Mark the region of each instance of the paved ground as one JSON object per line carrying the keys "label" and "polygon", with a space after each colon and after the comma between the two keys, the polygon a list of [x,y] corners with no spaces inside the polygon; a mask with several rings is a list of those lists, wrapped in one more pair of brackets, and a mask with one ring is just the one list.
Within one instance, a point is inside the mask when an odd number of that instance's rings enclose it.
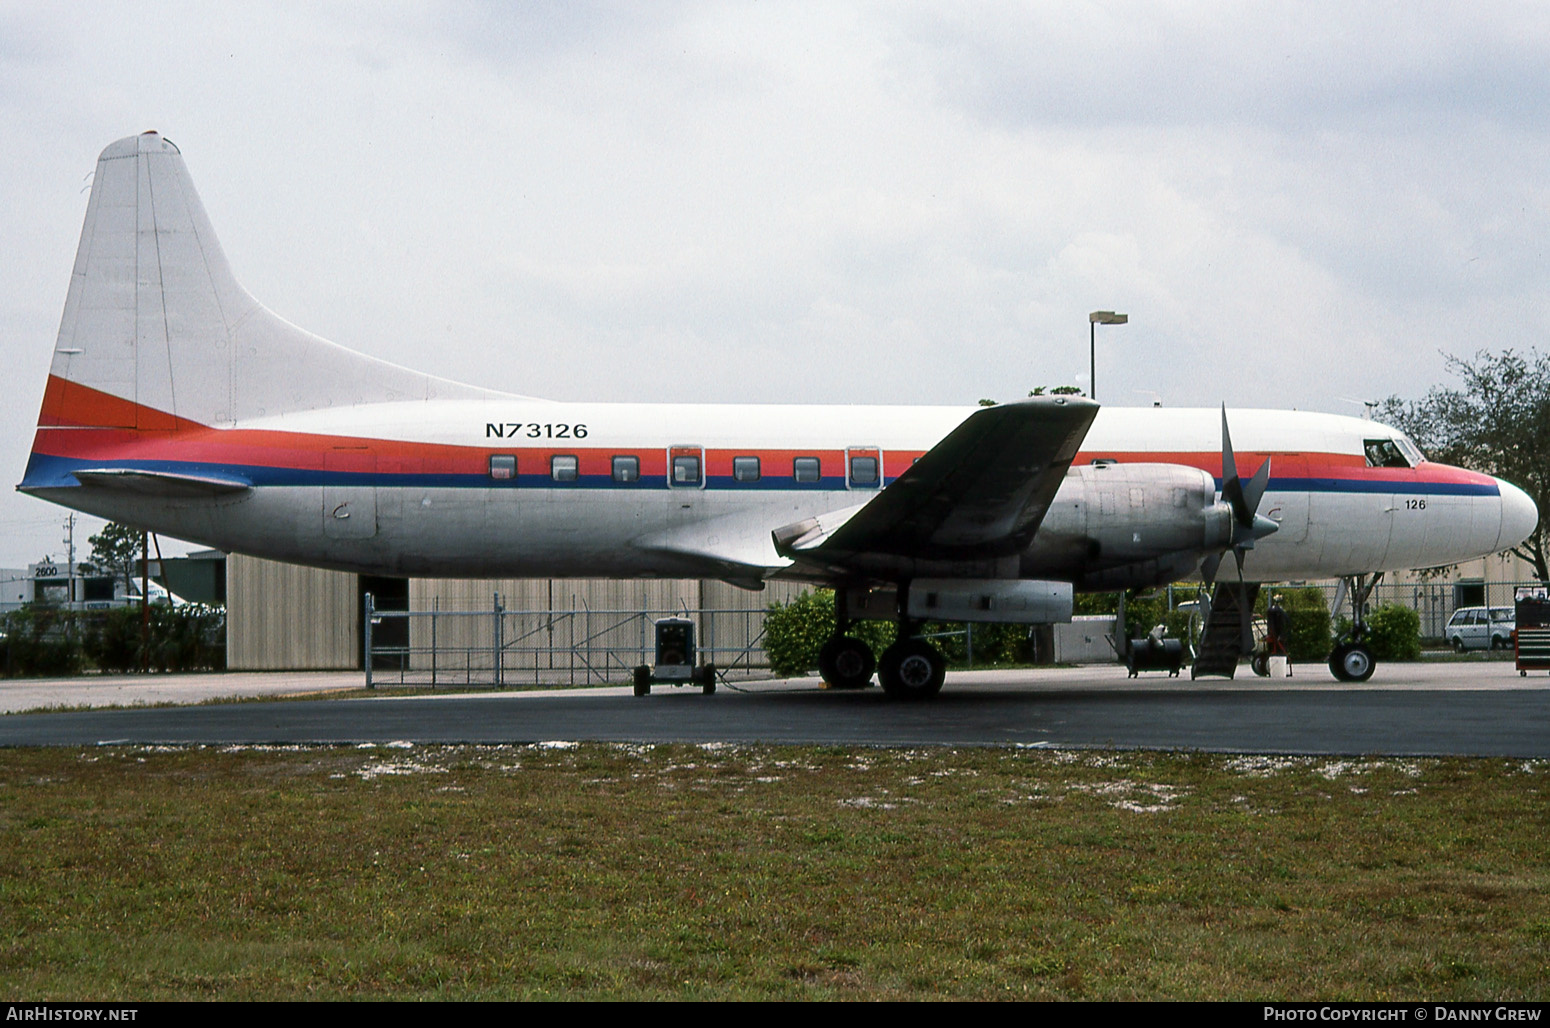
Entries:
{"label": "paved ground", "polygon": [[166,675],[94,675],[57,679],[32,679],[0,680],[0,714],[34,710],[170,704],[187,705],[222,699],[319,694],[359,688],[364,684],[361,672],[237,672]]}
{"label": "paved ground", "polygon": [[[1044,691],[1075,689],[1118,691],[1160,691],[1195,690],[1203,694],[1241,689],[1351,691],[1406,689],[1461,691],[1516,689],[1550,690],[1550,676],[1543,671],[1521,678],[1510,660],[1438,661],[1381,665],[1370,682],[1359,685],[1337,682],[1322,665],[1298,666],[1290,679],[1256,679],[1244,665],[1235,680],[1172,678],[1148,673],[1131,680],[1122,667],[1107,665],[1060,668],[952,672],[948,677],[946,690],[964,687]],[[240,672],[169,675],[96,675],[56,679],[0,680],[0,714],[57,709],[197,704],[212,700],[284,696],[320,696],[364,687],[362,672]],[[733,683],[729,688],[765,691],[819,688],[816,678]],[[626,695],[628,688],[588,689],[588,693]],[[502,693],[509,696],[526,691],[519,685]],[[395,694],[391,685],[377,690],[386,697]],[[458,695],[459,689],[448,688],[445,695]],[[672,693],[672,687],[658,687],[658,691]]]}
{"label": "paved ground", "polygon": [[[815,679],[745,683],[706,698],[694,689],[659,688],[648,698],[634,698],[627,687],[536,692],[513,691],[283,702],[0,716],[0,745],[88,745],[107,742],[176,743],[521,742],[577,740],[943,745],[1103,746],[1202,750],[1211,752],[1445,754],[1550,758],[1550,675],[1520,678],[1509,661],[1388,665],[1361,687],[1335,682],[1322,667],[1276,682],[1243,674],[1235,681],[1146,676],[1132,681],[1115,667],[957,673],[937,700],[927,703],[893,703],[876,688],[857,692],[824,691]],[[189,675],[190,692],[254,695],[356,687],[360,675]],[[78,705],[91,697],[110,703],[159,695],[104,679],[95,686],[60,682]],[[147,691],[172,680],[148,679],[138,685]],[[47,690],[41,682],[20,687]]]}

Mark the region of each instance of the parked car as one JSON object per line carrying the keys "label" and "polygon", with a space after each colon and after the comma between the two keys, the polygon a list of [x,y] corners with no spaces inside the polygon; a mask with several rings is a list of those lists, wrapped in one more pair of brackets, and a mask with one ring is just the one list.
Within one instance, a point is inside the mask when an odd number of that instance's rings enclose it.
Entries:
{"label": "parked car", "polygon": [[1510,647],[1516,625],[1514,607],[1467,607],[1456,610],[1446,626],[1444,634],[1446,640],[1458,653],[1470,649],[1501,649]]}

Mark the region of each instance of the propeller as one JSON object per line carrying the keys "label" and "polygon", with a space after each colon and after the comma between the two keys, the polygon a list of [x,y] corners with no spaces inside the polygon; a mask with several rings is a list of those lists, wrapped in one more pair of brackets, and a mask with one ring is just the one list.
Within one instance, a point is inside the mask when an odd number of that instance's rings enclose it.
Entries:
{"label": "propeller", "polygon": [[1243,574],[1244,561],[1247,551],[1253,548],[1256,541],[1278,530],[1279,524],[1257,511],[1268,485],[1271,467],[1271,459],[1264,460],[1246,485],[1238,472],[1224,403],[1222,409],[1222,459],[1223,475],[1221,491],[1222,501],[1230,508],[1231,520],[1226,545],[1219,551],[1208,553],[1201,561],[1202,579],[1208,591],[1214,586],[1222,558],[1229,549],[1233,552],[1238,571],[1239,601],[1243,650],[1252,649],[1251,617]]}

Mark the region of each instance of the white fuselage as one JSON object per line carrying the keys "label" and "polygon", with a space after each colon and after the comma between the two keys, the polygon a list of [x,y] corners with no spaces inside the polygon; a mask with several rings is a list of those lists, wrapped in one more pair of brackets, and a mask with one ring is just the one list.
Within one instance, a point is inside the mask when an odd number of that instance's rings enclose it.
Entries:
{"label": "white fuselage", "polygon": [[[217,547],[276,559],[378,574],[458,576],[708,576],[750,580],[789,568],[769,540],[772,528],[867,502],[880,485],[853,481],[847,471],[849,455],[877,455],[884,486],[972,413],[973,408],[599,404],[547,402],[513,397],[508,401],[463,400],[384,403],[266,418],[81,457],[76,466],[155,459],[168,466],[244,475],[254,488],[234,495],[171,500],[80,487],[43,492],[51,499]],[[1368,467],[1363,441],[1397,436],[1393,429],[1358,419],[1314,413],[1245,410],[1230,412],[1239,468],[1247,475],[1268,455],[1273,467],[1261,511],[1280,526],[1247,555],[1244,574],[1256,580],[1308,579],[1461,561],[1514,544],[1533,527],[1533,506],[1516,488],[1486,476],[1424,461],[1415,467]],[[1107,497],[1092,462],[1175,464],[1221,477],[1220,414],[1213,409],[1101,409],[1016,575],[1082,580],[1094,570],[1089,558],[1059,541],[1096,537],[1101,525],[1140,537],[1163,518],[1132,488]],[[699,481],[669,483],[674,453],[700,457]],[[799,481],[792,464],[799,457],[818,458],[819,481]],[[732,472],[737,457],[759,459],[758,480],[742,480]],[[614,457],[636,458],[638,478],[616,480]],[[514,476],[492,478],[495,457],[514,458]]]}

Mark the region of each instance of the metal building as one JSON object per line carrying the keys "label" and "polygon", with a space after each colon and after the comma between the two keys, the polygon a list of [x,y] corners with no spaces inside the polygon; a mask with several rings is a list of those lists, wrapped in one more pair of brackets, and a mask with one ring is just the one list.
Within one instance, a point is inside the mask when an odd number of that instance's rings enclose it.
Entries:
{"label": "metal building", "polygon": [[[757,594],[717,581],[683,580],[531,579],[391,579],[322,570],[232,554],[227,560],[227,664],[234,670],[352,669],[361,667],[363,598],[370,591],[376,609],[446,612],[491,611],[497,594],[505,611],[538,613],[588,611],[600,616],[617,612],[615,638],[591,639],[594,646],[625,640],[637,627],[621,623],[643,612],[706,611],[703,644],[727,649],[747,647],[762,627],[762,612],[770,603],[788,601],[808,588],[801,584],[773,583]],[[487,622],[450,617],[437,621],[435,641],[455,667],[458,655],[490,645]],[[578,641],[575,631],[553,632],[553,618],[548,628],[556,643],[542,658],[548,670],[569,670],[568,644]],[[430,619],[415,619],[403,643],[418,652],[430,648]],[[720,617],[717,612],[751,612],[759,616]]]}

